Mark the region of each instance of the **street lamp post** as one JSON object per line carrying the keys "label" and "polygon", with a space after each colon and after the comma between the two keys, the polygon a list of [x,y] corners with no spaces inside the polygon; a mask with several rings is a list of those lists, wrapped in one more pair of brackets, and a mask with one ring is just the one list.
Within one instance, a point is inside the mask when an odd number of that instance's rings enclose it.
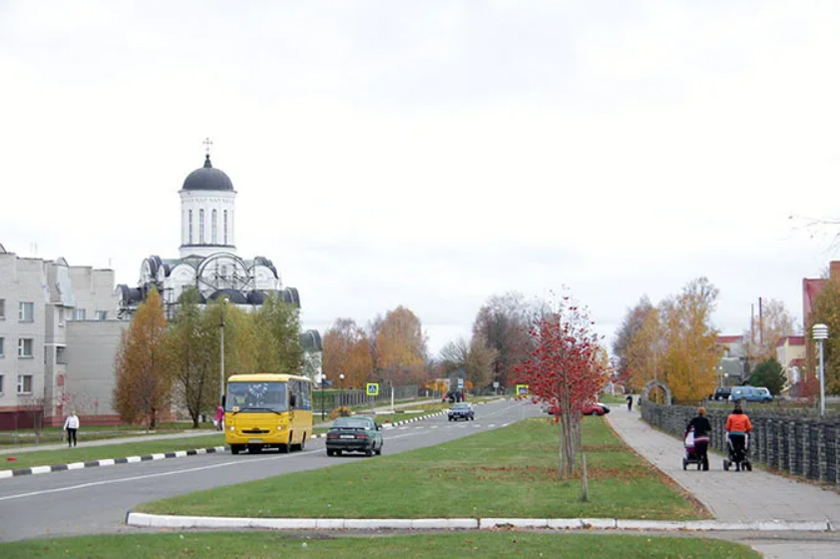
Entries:
{"label": "street lamp post", "polygon": [[322,421],[326,420],[325,419],[325,404],[324,387],[326,379],[326,376],[322,374],[321,377],[321,417]]}
{"label": "street lamp post", "polygon": [[824,342],[829,336],[829,330],[827,325],[823,324],[815,324],[812,328],[813,339],[818,342],[819,350],[819,370],[820,392],[820,415],[824,417],[825,415],[825,374],[824,351]]}
{"label": "street lamp post", "polygon": [[344,373],[340,373],[339,375],[341,391],[341,406],[345,405],[344,402],[344,380],[345,376]]}
{"label": "street lamp post", "polygon": [[224,405],[225,385],[225,344],[224,339],[225,317],[225,309],[227,302],[227,298],[222,299],[220,325],[220,405]]}

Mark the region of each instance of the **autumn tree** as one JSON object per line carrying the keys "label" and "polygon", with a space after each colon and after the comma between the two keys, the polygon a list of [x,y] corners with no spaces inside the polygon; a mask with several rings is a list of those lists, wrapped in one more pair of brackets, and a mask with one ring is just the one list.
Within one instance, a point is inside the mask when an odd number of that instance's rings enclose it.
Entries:
{"label": "autumn tree", "polygon": [[300,375],[303,368],[303,350],[300,344],[300,336],[299,313],[298,309],[280,300],[277,296],[272,294],[264,300],[258,311],[252,315],[253,319],[253,365],[257,372]]}
{"label": "autumn tree", "polygon": [[373,368],[373,360],[369,341],[365,331],[349,318],[339,318],[334,323],[325,333],[323,339],[323,374],[335,384],[338,380],[340,374],[345,374],[345,385],[350,386],[363,386],[367,381],[372,380]]}
{"label": "autumn tree", "polygon": [[719,290],[705,278],[701,277],[690,282],[684,287],[681,294],[665,301],[659,308],[667,346],[661,366],[663,379],[670,388],[675,398],[679,400],[699,400],[714,390],[716,382],[715,367],[721,356],[721,351],[717,344],[717,332],[711,325],[711,315],[714,309]]}
{"label": "autumn tree", "polygon": [[744,332],[745,348],[750,363],[760,363],[776,357],[776,342],[783,337],[797,334],[797,327],[793,317],[787,309],[782,301],[770,299],[761,303],[761,311],[758,316],[753,316],[751,320],[751,328]]}
{"label": "autumn tree", "polygon": [[198,291],[194,288],[189,288],[182,296],[174,320],[167,333],[166,345],[173,383],[173,395],[175,402],[186,409],[192,420],[194,429],[198,427],[201,414],[210,412],[218,402],[218,381],[219,353],[213,351],[218,333],[219,326],[210,313],[203,313],[199,306],[200,300]]}
{"label": "autumn tree", "polygon": [[632,356],[634,338],[639,335],[642,329],[649,326],[650,314],[656,311],[648,298],[644,295],[634,307],[628,310],[618,330],[612,347],[613,353],[617,359],[616,372],[618,377],[618,381],[627,384],[638,390],[640,386],[637,379],[635,382],[631,381],[631,375],[636,369],[630,365],[634,358],[638,362],[640,356]]}
{"label": "autumn tree", "polygon": [[502,387],[508,386],[515,368],[525,360],[532,349],[532,339],[529,333],[532,310],[520,293],[510,292],[500,296],[492,296],[479,310],[473,325],[473,337],[477,336],[483,339],[488,348],[495,350],[495,358],[493,364],[493,381],[499,382]]}
{"label": "autumn tree", "polygon": [[592,322],[585,311],[564,298],[557,311],[543,311],[536,317],[529,333],[533,340],[532,349],[522,364],[516,367],[516,381],[527,384],[534,400],[556,408],[559,428],[559,453],[558,476],[565,481],[573,473],[582,407],[593,399],[606,381],[606,373],[598,368],[595,357],[598,346],[597,335],[591,331]]}
{"label": "autumn tree", "polygon": [[749,381],[750,385],[755,386],[766,387],[774,395],[779,395],[784,387],[785,381],[785,375],[782,365],[772,358],[764,361],[756,366],[749,377]]}
{"label": "autumn tree", "polygon": [[662,380],[660,373],[661,364],[667,347],[667,341],[660,318],[659,310],[654,307],[644,307],[638,311],[640,323],[634,330],[629,343],[624,349],[629,384],[636,391],[640,391],[650,380]]}
{"label": "autumn tree", "polygon": [[384,318],[378,321],[375,340],[373,339],[375,372],[378,379],[391,381],[395,385],[415,383],[421,384],[425,379],[424,371],[427,353],[426,338],[419,318],[407,308],[399,306],[395,309],[387,312]]}
{"label": "autumn tree", "polygon": [[446,371],[451,371],[461,369],[465,372],[467,381],[474,387],[486,387],[492,382],[496,352],[488,347],[483,337],[474,335],[469,343],[462,337],[449,343],[440,350],[440,361]]}
{"label": "autumn tree", "polygon": [[117,377],[113,395],[113,403],[122,420],[130,423],[142,418],[145,422],[147,431],[155,427],[158,413],[168,407],[171,384],[165,341],[167,324],[160,296],[153,288],[139,307],[127,329],[123,331],[116,356],[115,369]]}
{"label": "autumn tree", "polygon": [[[829,337],[823,343],[823,347],[825,370],[825,388],[827,394],[840,394],[840,280],[833,278],[827,280],[823,288],[813,302],[810,324],[826,324],[829,329]],[[805,377],[810,379],[815,378],[818,370],[818,345],[813,339],[813,331],[809,328],[807,335],[811,346],[816,351],[808,353]]]}

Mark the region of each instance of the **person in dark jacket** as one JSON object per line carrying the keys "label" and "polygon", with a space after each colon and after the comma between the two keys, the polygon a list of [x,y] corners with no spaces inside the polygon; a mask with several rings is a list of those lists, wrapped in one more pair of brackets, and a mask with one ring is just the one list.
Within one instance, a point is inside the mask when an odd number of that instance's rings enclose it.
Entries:
{"label": "person in dark jacket", "polygon": [[712,428],[710,422],[706,416],[706,411],[704,407],[697,408],[697,414],[687,425],[684,437],[687,436],[690,431],[694,430],[694,449],[697,456],[701,461],[703,470],[707,471],[709,469],[707,451]]}

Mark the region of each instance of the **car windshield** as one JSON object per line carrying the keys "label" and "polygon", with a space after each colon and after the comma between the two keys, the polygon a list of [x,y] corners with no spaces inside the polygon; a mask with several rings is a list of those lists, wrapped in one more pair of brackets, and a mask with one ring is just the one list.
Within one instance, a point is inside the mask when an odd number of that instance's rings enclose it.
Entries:
{"label": "car windshield", "polygon": [[459,410],[461,410],[470,409],[470,405],[466,403],[458,403],[454,405],[452,409]]}
{"label": "car windshield", "polygon": [[373,422],[366,418],[337,418],[332,425],[332,428],[342,428],[365,429],[373,429]]}
{"label": "car windshield", "polygon": [[283,382],[243,382],[230,382],[228,387],[225,410],[231,412],[283,412],[288,411],[287,400],[287,384]]}

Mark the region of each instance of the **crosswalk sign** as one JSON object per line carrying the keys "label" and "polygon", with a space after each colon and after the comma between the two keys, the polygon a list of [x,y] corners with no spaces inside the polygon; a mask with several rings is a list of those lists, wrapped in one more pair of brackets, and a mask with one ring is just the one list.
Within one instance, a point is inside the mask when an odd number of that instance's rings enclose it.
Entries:
{"label": "crosswalk sign", "polygon": [[366,386],[366,394],[369,396],[377,396],[379,393],[379,383],[367,383]]}
{"label": "crosswalk sign", "polygon": [[529,389],[529,385],[525,384],[517,384],[516,387],[516,394],[520,396],[526,396],[528,393]]}

